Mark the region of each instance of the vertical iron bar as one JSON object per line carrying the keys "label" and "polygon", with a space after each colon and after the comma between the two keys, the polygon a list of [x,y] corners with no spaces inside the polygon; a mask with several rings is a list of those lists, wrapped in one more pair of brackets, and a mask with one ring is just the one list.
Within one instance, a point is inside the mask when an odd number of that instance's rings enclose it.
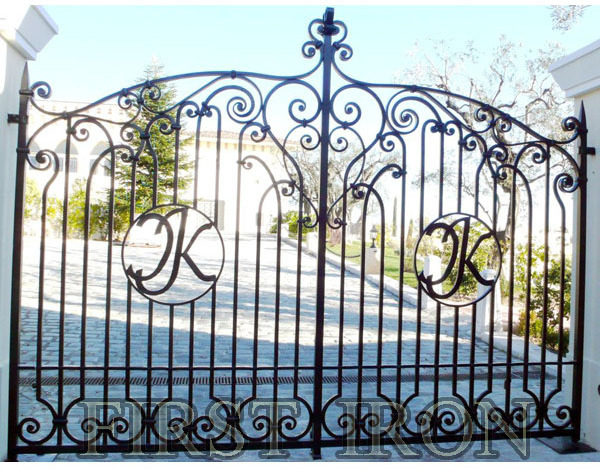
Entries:
{"label": "vertical iron bar", "polygon": [[301,290],[302,268],[302,253],[303,233],[304,223],[301,221],[304,219],[303,206],[304,183],[302,179],[300,179],[298,206],[297,241],[297,252],[296,265],[297,269],[296,282],[296,300],[295,323],[294,346],[294,387],[293,392],[294,398],[298,398],[298,385],[300,358],[300,334],[301,312]]}
{"label": "vertical iron bar", "polygon": [[[494,345],[495,319],[496,296],[495,291],[493,288],[490,294],[490,320],[488,329],[489,339],[488,343],[487,384],[487,391],[493,392],[494,353]],[[494,178],[493,183],[492,201],[493,205],[492,218],[492,226],[493,232],[497,232],[498,218],[498,183],[496,178]]]}
{"label": "vertical iron bar", "polygon": [[[406,177],[402,177],[401,193],[402,197],[401,213],[399,253],[399,277],[398,290],[399,292],[397,330],[397,353],[396,384],[396,403],[401,405],[402,381],[402,336],[403,328],[404,298],[403,300],[404,290],[405,246],[406,220]],[[407,172],[406,157],[406,148],[404,143],[402,146],[402,168]]]}
{"label": "vertical iron bar", "polygon": [[[76,131],[72,126],[72,119],[70,116],[66,122],[66,132],[65,157],[63,161],[64,183],[62,214],[62,241],[60,267],[60,291],[59,314],[58,361],[57,413],[60,418],[63,418],[64,404],[64,366],[65,332],[66,300],[67,277],[66,273],[67,269],[67,245],[68,235],[69,193],[71,140]],[[57,427],[57,444],[62,445],[63,428],[62,425]]]}
{"label": "vertical iron bar", "polygon": [[[423,306],[423,288],[419,282],[417,293],[417,302],[415,342],[414,381],[414,395],[418,396],[420,392],[421,351],[422,314]],[[425,203],[425,172],[426,168],[425,164],[426,156],[426,131],[427,125],[431,122],[425,122],[421,130],[421,159],[421,167],[419,178],[420,182],[419,187],[419,238],[423,235],[424,231]],[[416,258],[417,254],[415,250],[415,265],[417,265]]]}
{"label": "vertical iron bar", "polygon": [[[104,365],[104,375],[103,392],[105,403],[109,398],[110,387],[109,383],[110,375],[111,329],[111,317],[112,309],[111,305],[112,299],[112,271],[113,247],[114,229],[115,207],[115,188],[116,166],[116,156],[114,151],[111,151],[111,176],[109,202],[108,231],[107,260],[106,283],[106,293],[105,336]],[[108,406],[104,406],[104,421],[108,422]],[[108,441],[108,435],[104,433],[102,438],[105,445]]]}
{"label": "vertical iron bar", "polygon": [[[242,173],[242,169],[243,161],[242,157],[243,145],[242,137],[240,134],[237,151],[237,180],[236,203],[236,218],[235,227],[234,254],[233,285],[233,310],[231,342],[231,386],[230,403],[236,403],[237,353],[238,303],[239,298],[240,268],[240,237],[241,211]],[[232,407],[230,415],[235,416],[237,411]]]}
{"label": "vertical iron bar", "polygon": [[154,317],[153,301],[148,301],[148,316],[147,339],[147,350],[146,381],[146,412],[145,419],[147,423],[144,429],[146,434],[146,444],[150,445],[151,442],[153,422],[151,422],[152,408],[151,404],[152,402],[152,382],[153,360],[153,321]]}
{"label": "vertical iron bar", "polygon": [[542,410],[539,422],[539,429],[543,431],[544,427],[545,416],[548,411],[545,401],[546,397],[546,352],[548,333],[548,320],[549,306],[548,302],[549,288],[549,258],[550,254],[549,241],[550,219],[550,159],[546,159],[545,190],[544,237],[543,280],[543,309],[541,354],[540,392],[539,390],[540,404]]}
{"label": "vertical iron bar", "polygon": [[587,219],[586,215],[587,203],[587,157],[588,153],[587,138],[587,125],[585,109],[582,102],[580,114],[580,146],[579,150],[580,160],[580,168],[579,181],[580,187],[578,221],[578,261],[577,284],[577,308],[574,343],[574,359],[572,405],[575,431],[573,439],[576,441],[580,440],[581,426],[581,419],[583,357],[585,293],[586,265],[586,239]]}
{"label": "vertical iron bar", "polygon": [[[211,295],[211,324],[209,366],[209,397],[213,400],[217,400],[214,392],[215,370],[216,331],[216,324],[217,288],[214,284]],[[220,171],[221,143],[221,115],[218,108],[214,108],[217,119],[216,141],[215,152],[215,215],[214,219],[218,226],[218,203],[219,191]]]}
{"label": "vertical iron bar", "polygon": [[168,351],[168,372],[167,370],[168,378],[168,400],[173,400],[173,377],[174,355],[174,326],[175,306],[171,304],[169,308]]}
{"label": "vertical iron bar", "polygon": [[[365,310],[366,252],[366,228],[369,198],[373,188],[369,187],[364,198],[362,213],[360,269],[359,306],[358,342],[357,353],[357,383],[356,398],[357,404],[355,408],[355,421],[360,423],[362,409],[363,375],[364,349]],[[354,446],[360,445],[361,427],[357,422],[354,437],[355,441]]]}
{"label": "vertical iron bar", "polygon": [[[470,347],[469,360],[470,365],[469,370],[469,408],[472,415],[475,408],[475,369],[476,355],[475,351],[476,337],[476,323],[477,307],[475,303],[471,307]],[[473,214],[477,218],[479,214],[480,182],[481,173],[485,159],[485,153],[488,149],[482,148],[481,153],[482,159],[477,169],[475,177],[475,186]]]}
{"label": "vertical iron bar", "polygon": [[[92,166],[88,174],[88,179],[86,184],[86,188],[84,212],[84,239],[82,269],[82,304],[80,328],[81,332],[80,341],[80,398],[85,398],[86,354],[87,341],[86,343],[87,319],[88,287],[89,252],[90,224],[91,186],[93,178],[94,166]],[[41,329],[40,326],[38,329],[38,336]]]}
{"label": "vertical iron bar", "polygon": [[14,224],[13,249],[10,338],[9,403],[8,416],[8,461],[16,461],[16,452],[18,431],[19,399],[19,360],[20,346],[19,341],[21,297],[22,237],[24,212],[25,180],[25,166],[27,150],[27,106],[29,98],[29,86],[28,69],[26,65],[22,77],[19,104],[19,121],[18,128],[16,176]]}
{"label": "vertical iron bar", "polygon": [[[275,287],[274,324],[273,355],[273,419],[274,428],[271,432],[270,436],[272,445],[275,446],[280,433],[275,429],[279,429],[278,410],[278,396],[279,366],[279,348],[280,316],[281,290],[281,246],[282,242],[281,223],[282,216],[281,203],[278,186],[276,184],[274,188],[276,193],[278,205],[278,224],[276,236],[276,274]],[[258,228],[260,231],[260,224]]]}
{"label": "vertical iron bar", "polygon": [[[563,324],[564,320],[565,294],[566,258],[565,259],[566,217],[564,204],[561,201],[560,196],[557,196],[557,201],[559,202],[561,210],[561,230],[560,253],[560,291],[559,314],[559,338],[557,362],[557,389],[562,390],[563,361],[564,349],[563,341],[564,337],[564,329]],[[555,194],[557,194],[556,185],[555,187]]]}
{"label": "vertical iron bar", "polygon": [[518,174],[516,168],[512,168],[512,172],[510,208],[510,216],[511,224],[510,228],[509,275],[509,298],[507,326],[508,330],[507,335],[507,341],[505,381],[505,414],[509,415],[511,408],[512,365],[513,351],[513,344],[512,340],[513,330],[514,303],[515,289],[515,240],[516,220],[517,214],[516,209],[517,199],[517,189],[516,182]]}
{"label": "vertical iron bar", "polygon": [[[193,404],[194,396],[194,390],[195,338],[195,319],[196,301],[190,302],[189,319],[188,356],[188,402],[187,425],[192,425],[195,415]],[[198,116],[196,123],[194,142],[195,151],[194,155],[193,191],[193,197],[192,204],[193,208],[197,209],[198,193],[198,166],[200,142],[200,135],[202,119]],[[217,214],[216,210],[218,205],[215,199],[215,203],[214,222],[218,228]],[[218,181],[215,182],[218,186]]]}
{"label": "vertical iron bar", "polygon": [[[452,363],[453,363],[452,376],[452,396],[458,396],[458,364],[459,356],[458,352],[459,348],[458,341],[460,332],[459,327],[459,308],[458,306],[454,308],[454,321]],[[463,168],[463,146],[459,143],[458,146],[458,159],[457,182],[457,212],[462,212],[462,190]],[[463,131],[461,127],[457,126],[459,142],[464,140]]]}
{"label": "vertical iron bar", "polygon": [[525,310],[526,311],[525,320],[524,346],[523,369],[523,390],[526,391],[529,389],[529,354],[531,315],[531,298],[532,282],[531,278],[532,270],[532,253],[533,231],[533,203],[529,187],[527,181],[525,181],[525,185],[528,189],[528,231],[527,254],[527,272]]}
{"label": "vertical iron bar", "polygon": [[[132,313],[132,286],[130,282],[127,282],[127,297],[126,320],[126,353],[125,357],[126,365],[126,398],[130,399],[131,363],[131,335]],[[136,177],[137,161],[133,160],[131,167],[130,195],[129,220],[129,225],[132,225],[135,218],[136,181]]]}
{"label": "vertical iron bar", "polygon": [[329,144],[329,120],[331,109],[331,73],[333,52],[331,36],[336,33],[337,29],[333,23],[333,8],[327,8],[324,15],[321,33],[324,39],[322,50],[323,73],[321,119],[320,172],[319,199],[318,227],[317,281],[316,304],[315,353],[313,424],[313,438],[312,455],[314,459],[321,459],[321,430],[323,418],[322,409],[323,359],[324,316],[326,252],[327,218],[328,170]]}
{"label": "vertical iron bar", "polygon": [[342,230],[341,239],[340,266],[340,296],[338,326],[338,350],[337,389],[336,398],[342,396],[343,378],[344,346],[345,296],[346,247],[347,239],[347,195],[346,191],[348,188],[346,179],[344,182],[344,191],[342,195],[342,224],[340,229]]}
{"label": "vertical iron bar", "polygon": [[[255,296],[254,301],[255,305],[254,312],[253,337],[253,351],[252,374],[252,396],[255,397],[257,396],[258,359],[259,349],[258,345],[259,341],[259,334],[260,304],[260,295],[261,291],[260,287],[261,259],[261,238],[260,229],[262,222],[262,211],[259,209],[257,216],[257,228],[256,237],[257,241],[256,248],[255,273]],[[281,215],[277,219],[277,231],[279,232],[281,228]]]}
{"label": "vertical iron bar", "polygon": [[381,212],[380,247],[379,285],[378,300],[378,310],[377,355],[377,393],[378,397],[382,397],[382,376],[383,354],[383,319],[384,313],[383,308],[384,302],[385,256],[385,242],[386,244],[385,231],[386,226],[385,217],[385,211],[383,202],[376,192],[375,194],[379,204]]}
{"label": "vertical iron bar", "polygon": [[173,204],[178,204],[178,196],[179,174],[179,164],[180,142],[180,132],[181,126],[180,117],[178,116],[176,125],[174,126],[175,130],[175,140],[174,147],[175,145],[174,163],[173,186]]}
{"label": "vertical iron bar", "polygon": [[[438,431],[438,418],[439,414],[438,410],[439,394],[440,360],[441,318],[441,304],[436,301],[435,333],[434,352],[434,395],[433,399],[434,405],[432,436],[437,439]],[[439,125],[440,139],[440,162],[439,191],[439,211],[438,216],[442,217],[443,213],[444,185],[444,138],[445,132],[443,124],[440,119]]]}
{"label": "vertical iron bar", "polygon": [[189,316],[188,357],[188,410],[187,425],[192,425],[194,418],[193,400],[194,392],[194,352],[195,340],[194,342],[195,334],[195,314],[196,302],[192,301],[190,304]]}

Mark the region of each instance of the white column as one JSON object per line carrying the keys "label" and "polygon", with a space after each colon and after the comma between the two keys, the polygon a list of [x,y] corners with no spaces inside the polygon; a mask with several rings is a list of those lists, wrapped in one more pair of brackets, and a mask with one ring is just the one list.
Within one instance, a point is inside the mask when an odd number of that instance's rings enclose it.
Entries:
{"label": "white column", "polygon": [[[597,389],[600,384],[600,342],[597,337],[600,326],[600,316],[598,309],[600,302],[600,207],[600,156],[590,156],[586,156],[588,171],[586,229],[587,238],[586,247],[586,272],[583,278],[577,277],[579,249],[578,243],[580,214],[577,209],[579,192],[575,192],[576,201],[574,213],[573,240],[573,257],[572,270],[574,274],[573,279],[570,344],[569,354],[572,358],[574,332],[576,328],[577,310],[576,286],[581,282],[585,282],[585,321],[584,334],[581,435],[584,442],[596,448],[600,448],[600,396]],[[596,152],[600,155],[600,40],[561,59],[551,65],[550,71],[567,96],[575,99],[576,114],[584,103],[586,112],[588,131],[588,147],[596,147]],[[566,390],[571,391],[572,374],[568,372],[566,378]]]}
{"label": "white column", "polygon": [[366,247],[365,252],[365,274],[377,274],[380,272],[380,268],[381,262],[379,250],[377,247]]}
{"label": "white column", "polygon": [[317,232],[310,232],[306,234],[307,243],[307,247],[308,251],[317,253],[318,249],[318,236]]}
{"label": "white column", "polygon": [[13,235],[17,134],[17,125],[7,123],[7,114],[18,114],[19,102],[19,92],[23,72],[27,61],[35,59],[37,54],[58,31],[56,26],[41,6],[23,6],[15,2],[2,2],[0,9],[0,201],[0,225],[1,229],[0,242],[0,461],[7,458],[8,391],[11,300]]}
{"label": "white column", "polygon": [[281,224],[281,236],[284,240],[285,239],[289,238],[289,226],[286,222],[285,224]]}
{"label": "white column", "polygon": [[[503,321],[501,304],[500,285],[499,280],[494,287],[494,291],[489,293],[482,299],[476,303],[476,330],[478,334],[488,333],[489,329],[489,325],[491,320],[491,298],[494,294],[494,330],[499,331],[503,330]],[[497,272],[492,269],[487,269],[481,272],[482,277],[487,280],[490,280],[494,278]],[[477,294],[479,298],[488,288],[487,286],[478,284]]]}
{"label": "white column", "polygon": [[[425,277],[431,276],[433,280],[439,279],[441,276],[441,257],[431,255],[424,258],[424,262],[423,273]],[[422,308],[427,308],[431,304],[435,304],[435,301],[430,298],[424,290],[423,291],[421,305]]]}

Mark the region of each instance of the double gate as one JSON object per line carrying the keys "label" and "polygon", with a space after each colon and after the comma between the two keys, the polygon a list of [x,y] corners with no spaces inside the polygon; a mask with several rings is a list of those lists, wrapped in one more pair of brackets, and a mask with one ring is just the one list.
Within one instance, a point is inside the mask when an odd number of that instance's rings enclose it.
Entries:
{"label": "double gate", "polygon": [[579,439],[585,242],[585,151],[573,158],[572,147],[586,148],[585,117],[565,119],[561,137],[546,138],[499,110],[470,98],[418,86],[364,83],[345,75],[342,64],[352,57],[345,25],[328,9],[323,18],[311,22],[302,52],[313,68],[293,77],[231,71],[194,73],[166,78],[149,75],[149,80],[82,107],[51,101],[47,83],[23,84],[20,107],[12,322],[9,454],[61,452],[102,452],[213,451],[225,457],[253,447],[281,456],[286,448],[308,447],[317,458],[323,446],[343,446],[349,454],[383,455],[386,449],[412,443],[466,442],[485,439],[563,436]]}

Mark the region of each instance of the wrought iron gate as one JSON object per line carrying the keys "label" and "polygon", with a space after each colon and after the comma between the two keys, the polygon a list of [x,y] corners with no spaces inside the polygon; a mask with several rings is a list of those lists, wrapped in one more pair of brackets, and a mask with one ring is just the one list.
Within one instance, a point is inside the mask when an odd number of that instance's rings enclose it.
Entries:
{"label": "wrought iron gate", "polygon": [[[277,456],[285,448],[310,447],[317,458],[323,446],[345,446],[348,451],[380,451],[379,444],[475,440],[516,436],[579,436],[584,282],[586,151],[578,161],[570,154],[572,145],[587,150],[585,117],[565,119],[561,139],[544,137],[497,109],[473,99],[419,86],[363,83],[346,75],[340,65],[352,57],[345,25],[328,9],[322,19],[312,21],[301,53],[314,64],[309,72],[291,77],[241,72],[204,72],[151,80],[74,110],[48,100],[51,88],[41,81],[30,87],[25,76],[20,107],[11,353],[10,457],[23,453],[70,452],[234,451],[243,448],[267,449]],[[573,334],[567,339],[571,277],[575,285]],[[569,236],[573,218],[577,227],[571,276]],[[168,101],[174,82],[185,98]],[[547,350],[554,335],[557,352]]]}

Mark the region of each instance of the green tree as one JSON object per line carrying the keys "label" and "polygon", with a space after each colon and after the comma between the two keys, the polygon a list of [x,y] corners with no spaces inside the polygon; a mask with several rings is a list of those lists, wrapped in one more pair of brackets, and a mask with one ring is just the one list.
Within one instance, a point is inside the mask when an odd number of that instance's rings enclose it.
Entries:
{"label": "green tree", "polygon": [[[564,289],[561,289],[563,279],[560,258],[550,257],[548,261],[547,274],[547,283],[545,279],[544,271],[545,251],[543,245],[533,245],[531,249],[531,272],[529,276],[528,267],[528,250],[526,245],[520,245],[516,251],[515,274],[515,282],[516,294],[523,304],[526,302],[528,281],[530,286],[530,318],[529,335],[538,343],[543,339],[544,309],[546,313],[546,344],[550,349],[558,350],[560,341],[561,303],[563,304],[562,312],[563,320],[568,321],[571,309],[571,262],[569,258],[565,258],[564,275]],[[519,322],[516,332],[520,335],[526,335],[526,311],[521,311]],[[569,333],[568,327],[563,330],[562,340],[563,354],[568,353]]]}
{"label": "green tree", "polygon": [[56,235],[60,236],[62,232],[63,208],[63,203],[62,199],[54,197],[48,197],[47,202],[46,214],[46,218],[48,229]]}
{"label": "green tree", "polygon": [[41,193],[36,183],[33,179],[27,179],[26,184],[25,199],[24,216],[26,220],[38,219],[40,214],[40,209]]}
{"label": "green tree", "polygon": [[[175,189],[176,141],[177,130],[173,129],[169,117],[175,122],[177,110],[176,90],[172,85],[165,83],[158,83],[151,89],[142,93],[145,103],[134,123],[145,134],[149,135],[147,142],[143,142],[139,132],[133,132],[133,138],[129,144],[135,149],[145,145],[136,164],[135,175],[132,174],[132,164],[117,162],[115,170],[114,224],[113,230],[118,239],[124,234],[130,223],[130,213],[132,180],[135,176],[135,212],[133,217],[154,207],[154,194],[158,205],[172,202]],[[180,195],[189,187],[192,180],[190,173],[191,164],[184,148],[192,141],[192,137],[186,134],[182,128],[179,137],[179,148],[177,165],[178,173],[177,187],[178,202],[184,203]],[[109,226],[102,228],[103,223],[108,225],[108,202],[111,194],[107,193],[104,201],[91,207],[93,225],[98,232],[105,232]],[[157,63],[152,63],[145,70],[141,82],[151,82],[163,77],[163,66]],[[155,195],[154,190],[155,171],[157,181]],[[104,222],[99,223],[95,218]]]}
{"label": "green tree", "polygon": [[86,185],[85,180],[81,179],[76,179],[73,183],[69,199],[68,210],[68,236],[80,239],[84,237],[85,215]]}

